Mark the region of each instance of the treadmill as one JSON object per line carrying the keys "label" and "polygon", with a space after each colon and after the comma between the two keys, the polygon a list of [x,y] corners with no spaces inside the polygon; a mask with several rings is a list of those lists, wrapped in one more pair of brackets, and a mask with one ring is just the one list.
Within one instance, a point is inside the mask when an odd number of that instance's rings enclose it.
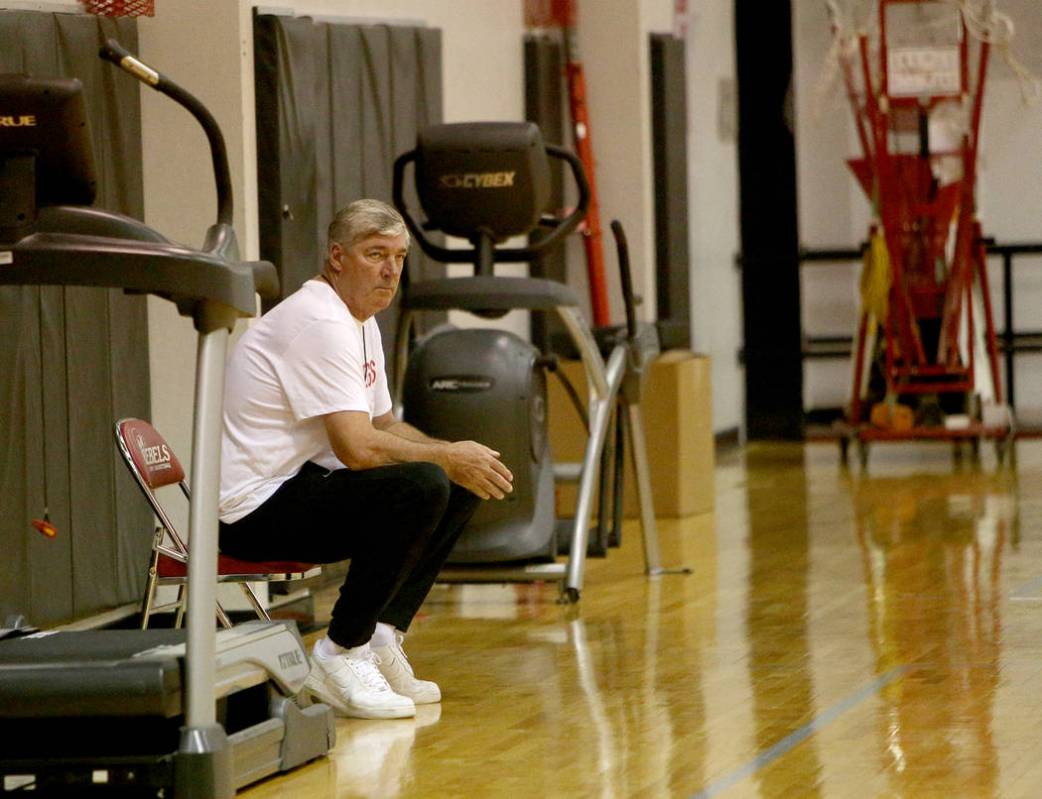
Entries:
{"label": "treadmill", "polygon": [[296,624],[252,622],[216,632],[216,590],[219,464],[224,366],[230,332],[238,318],[255,315],[255,293],[274,296],[278,279],[270,262],[241,262],[233,229],[231,184],[222,134],[212,116],[198,100],[109,39],[100,55],[187,108],[204,128],[211,147],[218,193],[218,216],[199,251],[173,243],[135,219],[89,207],[94,197],[93,159],[80,81],[0,74],[0,108],[25,124],[0,127],[0,284],[99,286],[153,294],[175,303],[181,314],[192,318],[198,335],[189,528],[193,544],[188,564],[187,630],[115,630],[9,633],[0,644],[0,794],[22,791],[44,796],[110,794],[125,796],[229,797],[241,786],[326,754],[336,738],[331,708],[297,698],[310,668]]}

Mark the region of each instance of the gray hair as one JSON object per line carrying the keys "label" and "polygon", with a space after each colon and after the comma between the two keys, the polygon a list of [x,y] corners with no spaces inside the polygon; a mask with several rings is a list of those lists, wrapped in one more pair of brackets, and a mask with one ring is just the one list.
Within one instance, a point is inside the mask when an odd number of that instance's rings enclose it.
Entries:
{"label": "gray hair", "polygon": [[361,199],[353,202],[336,213],[328,228],[327,239],[327,249],[334,241],[348,248],[361,240],[374,235],[387,236],[397,236],[405,233],[407,247],[410,240],[409,233],[403,218],[395,208],[381,201],[373,199]]}

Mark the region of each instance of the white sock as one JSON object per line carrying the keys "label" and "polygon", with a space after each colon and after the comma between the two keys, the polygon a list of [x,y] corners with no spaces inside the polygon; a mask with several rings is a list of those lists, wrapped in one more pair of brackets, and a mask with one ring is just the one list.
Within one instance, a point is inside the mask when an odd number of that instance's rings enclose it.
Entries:
{"label": "white sock", "polygon": [[314,652],[316,656],[323,660],[325,660],[342,655],[350,651],[334,642],[326,636],[319,640],[314,647]]}
{"label": "white sock", "polygon": [[384,647],[392,645],[394,642],[395,627],[378,621],[374,633],[369,644],[374,647]]}

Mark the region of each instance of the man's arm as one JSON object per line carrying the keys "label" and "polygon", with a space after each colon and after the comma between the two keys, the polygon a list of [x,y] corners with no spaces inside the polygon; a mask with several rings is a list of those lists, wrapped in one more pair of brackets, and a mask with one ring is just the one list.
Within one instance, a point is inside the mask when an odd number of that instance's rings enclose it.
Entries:
{"label": "man's arm", "polygon": [[397,420],[391,411],[372,419],[372,425],[378,430],[384,431],[411,441],[422,443],[443,444],[448,442],[428,436],[415,427],[403,421]]}
{"label": "man's arm", "polygon": [[362,470],[395,463],[430,462],[442,466],[450,479],[484,499],[501,499],[512,490],[512,473],[498,460],[499,453],[475,441],[445,442],[430,438],[406,423],[395,421],[386,414],[371,421],[365,412],[343,411],[323,416],[325,427],[335,455],[343,463],[353,470]]}

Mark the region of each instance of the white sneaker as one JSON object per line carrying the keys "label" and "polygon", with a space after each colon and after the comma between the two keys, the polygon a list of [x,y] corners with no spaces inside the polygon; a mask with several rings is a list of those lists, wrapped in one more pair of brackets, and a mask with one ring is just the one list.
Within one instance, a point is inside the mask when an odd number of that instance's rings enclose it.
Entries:
{"label": "white sneaker", "polygon": [[403,649],[404,634],[395,630],[393,642],[386,646],[374,646],[373,652],[380,672],[395,692],[412,699],[416,705],[438,703],[441,699],[440,687],[434,682],[415,678],[413,669],[406,656]]}
{"label": "white sneaker", "polygon": [[413,700],[394,692],[376,665],[375,658],[370,646],[367,644],[348,650],[346,654],[328,658],[320,657],[317,652],[313,653],[311,670],[303,688],[321,701],[331,706],[337,715],[355,718],[384,719],[389,718],[406,718],[415,716],[415,705]]}

